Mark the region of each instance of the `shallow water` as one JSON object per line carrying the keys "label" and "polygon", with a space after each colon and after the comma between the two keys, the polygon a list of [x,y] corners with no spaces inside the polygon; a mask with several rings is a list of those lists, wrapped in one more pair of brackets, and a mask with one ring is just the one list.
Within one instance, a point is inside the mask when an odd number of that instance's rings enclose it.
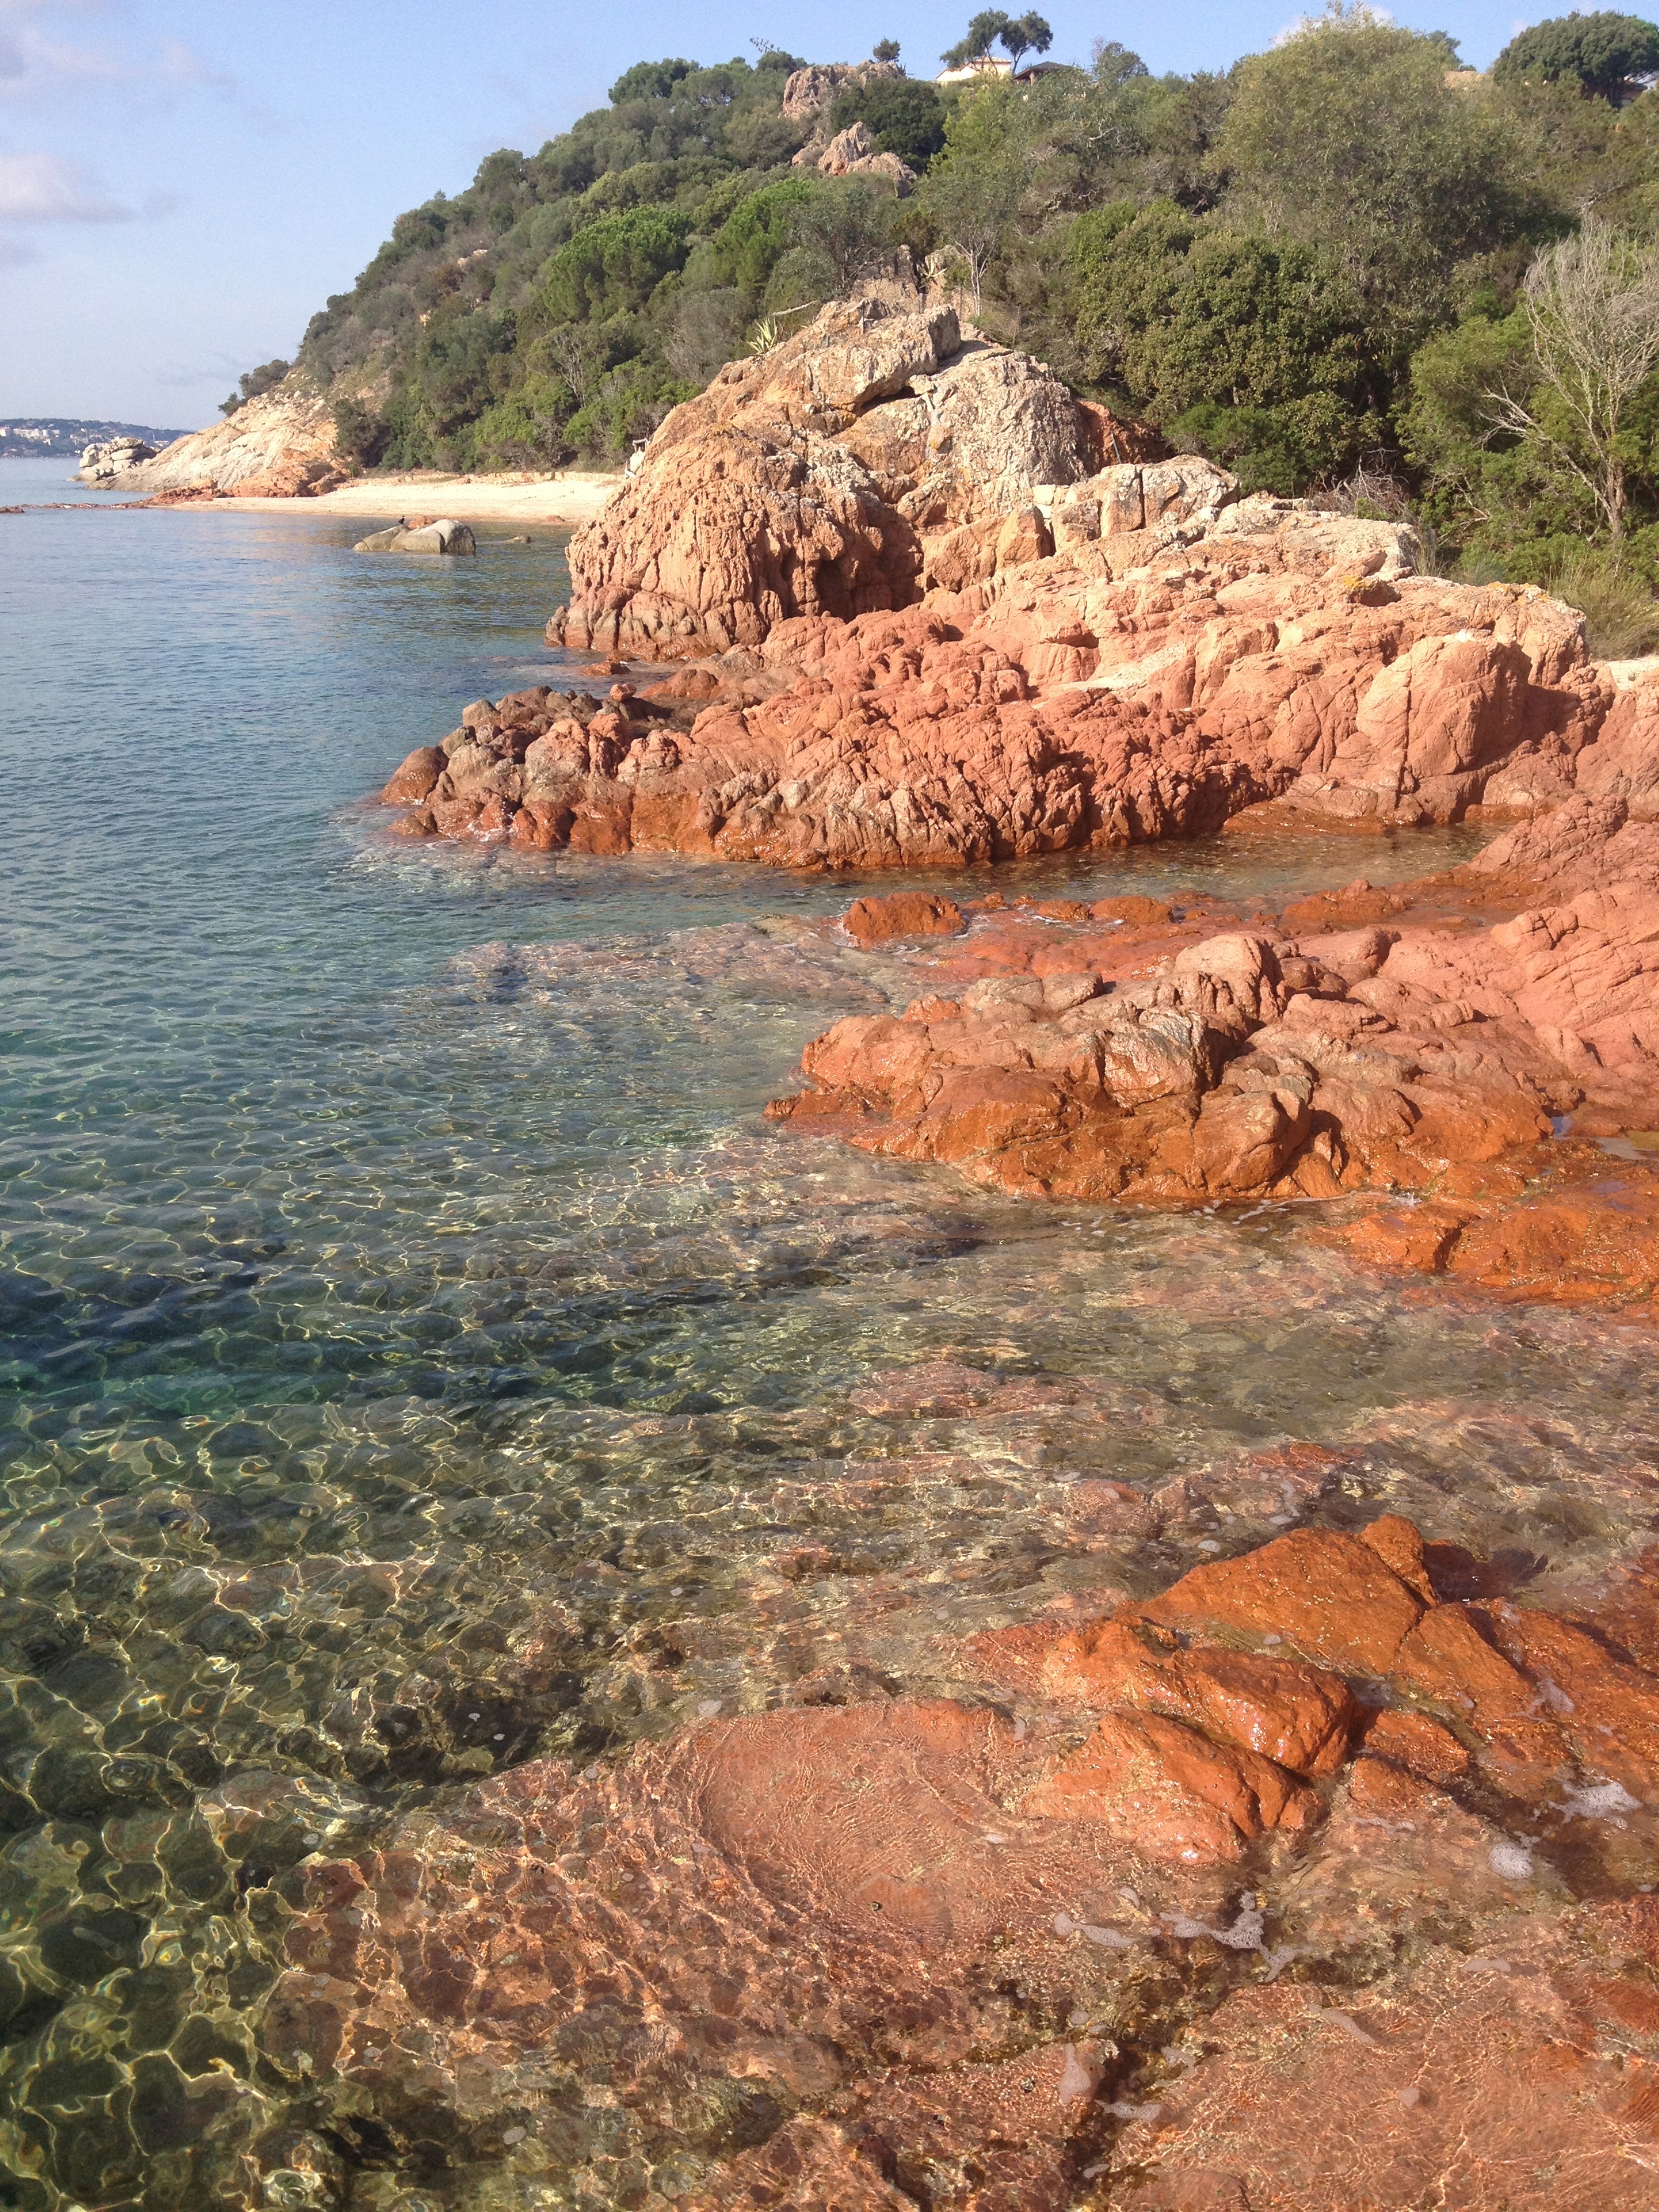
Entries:
{"label": "shallow water", "polygon": [[[1303,1513],[1341,1522],[1386,1498],[1445,1537],[1527,1553],[1540,1587],[1584,1581],[1659,1508],[1649,1339],[1607,1321],[1500,1309],[1364,1280],[1308,1236],[1304,1208],[1173,1220],[1023,1206],[765,1125],[760,1109],[834,1014],[914,995],[915,971],[830,939],[816,926],[866,884],[686,862],[568,860],[391,843],[362,795],[473,699],[566,673],[540,635],[564,580],[556,533],[449,564],[352,555],[367,521],[174,511],[0,515],[7,854],[0,1455],[0,2200],[29,2207],[220,2203],[210,2149],[185,2172],[160,2151],[210,2061],[276,2125],[289,2093],[255,2054],[274,1939],[238,1902],[252,1877],[220,1848],[215,1795],[227,1777],[268,1769],[294,1791],[292,1853],[373,1832],[393,1809],[539,1753],[596,1758],[707,1711],[763,1706],[814,1670],[852,1666],[945,1688],[958,1637],[1077,1589],[1146,1588]],[[1455,836],[1182,848],[1021,871],[1030,888],[1258,895],[1443,866],[1471,842]],[[1093,1474],[1153,1488],[1192,1476],[1190,1508],[1158,1544],[1091,1539],[1069,1493]],[[1238,1496],[1229,1461],[1291,1439],[1345,1454],[1322,1495]],[[68,498],[63,463],[5,463],[0,504]],[[423,2180],[422,2203],[473,2202],[460,2175]],[[940,1361],[986,1378],[898,1381],[891,1375]]]}

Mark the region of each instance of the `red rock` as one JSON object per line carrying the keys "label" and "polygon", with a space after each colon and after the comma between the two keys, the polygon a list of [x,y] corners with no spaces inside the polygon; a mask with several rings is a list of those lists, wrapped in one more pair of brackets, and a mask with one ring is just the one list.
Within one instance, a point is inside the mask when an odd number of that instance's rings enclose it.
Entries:
{"label": "red rock", "polygon": [[1651,2095],[1652,2062],[1618,2056],[1561,1971],[1485,1971],[1443,1950],[1432,1953],[1412,1978],[1392,1978],[1322,2005],[1320,1991],[1281,1984],[1234,1993],[1206,2023],[1204,2056],[1184,2078],[1163,2091],[1158,2118],[1130,2124],[1115,2149],[1118,2169],[1146,2173],[1133,2200],[1143,2212],[1413,2212],[1434,2201],[1469,2212],[1647,2212],[1659,2158],[1659,2099]]}
{"label": "red rock", "polygon": [[1647,679],[1617,696],[1594,741],[1579,754],[1573,766],[1576,788],[1593,799],[1616,799],[1625,806],[1631,820],[1659,820],[1659,686],[1650,665]]}
{"label": "red rock", "polygon": [[1424,1614],[1423,1604],[1367,1544],[1334,1530],[1312,1529],[1291,1532],[1239,1559],[1197,1567],[1140,1611],[1155,1624],[1177,1627],[1207,1626],[1281,1641],[1315,1662],[1379,1676],[1388,1674],[1402,1644]]}
{"label": "red rock", "polygon": [[1470,1754],[1449,1731],[1424,1715],[1406,1709],[1386,1710],[1378,1714],[1365,1735],[1365,1750],[1428,1781],[1437,1783],[1455,1779],[1468,1772],[1471,1764]]}
{"label": "red rock", "polygon": [[1415,1770],[1373,1753],[1368,1753],[1353,1762],[1347,1777],[1351,1804],[1364,1814],[1377,1816],[1386,1823],[1410,1822],[1422,1814],[1433,1792],[1431,1782]]}
{"label": "red rock", "polygon": [[1487,1732],[1498,1724],[1528,1715],[1534,1706],[1534,1687],[1481,1636],[1482,1616],[1460,1605],[1434,1606],[1402,1641],[1389,1668],[1392,1678],[1417,1694],[1441,1705],[1474,1727]]}
{"label": "red rock", "polygon": [[1242,1856],[1248,1844],[1272,1827],[1304,1828],[1317,1815],[1318,1800],[1283,1768],[1250,1751],[1219,1746],[1179,1723],[1154,1717],[1107,1713],[1085,1747],[1046,1777],[1023,1801],[1022,1813],[1097,1825],[1153,1857],[1194,1866],[1223,1864]]}
{"label": "red rock", "polygon": [[868,945],[898,938],[956,934],[968,926],[961,908],[952,900],[913,892],[856,899],[842,917],[841,927],[858,943]]}
{"label": "red rock", "polygon": [[1231,1651],[1182,1651],[1171,1637],[1160,1639],[1133,1622],[1109,1620],[1066,1635],[1048,1646],[1040,1662],[1040,1686],[1049,1696],[1095,1706],[1115,1706],[1185,1720],[1231,1745],[1258,1753],[1297,1775],[1317,1776],[1333,1772],[1342,1764],[1358,1720],[1358,1709],[1340,1679],[1293,1662]]}
{"label": "red rock", "polygon": [[1388,1514],[1371,1522],[1361,1532],[1361,1539],[1425,1605],[1432,1605],[1438,1601],[1431,1581],[1424,1540],[1415,1525],[1401,1515]]}
{"label": "red rock", "polygon": [[418,747],[405,758],[380,795],[386,803],[395,804],[423,800],[430,795],[448,765],[442,746]]}
{"label": "red rock", "polygon": [[1494,1640],[1517,1668],[1523,1668],[1535,1688],[1528,1710],[1545,1709],[1588,1771],[1613,1778],[1645,1802],[1659,1796],[1659,1679],[1585,1628],[1542,1611],[1499,1603],[1485,1609],[1483,1617]]}

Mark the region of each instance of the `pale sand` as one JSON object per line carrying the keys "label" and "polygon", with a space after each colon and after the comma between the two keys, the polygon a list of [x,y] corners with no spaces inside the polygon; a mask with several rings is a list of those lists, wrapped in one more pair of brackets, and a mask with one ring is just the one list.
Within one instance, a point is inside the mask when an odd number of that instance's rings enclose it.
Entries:
{"label": "pale sand", "polygon": [[404,514],[545,526],[574,525],[590,519],[624,480],[620,474],[570,474],[557,478],[529,482],[485,477],[374,477],[356,480],[318,497],[295,499],[226,498],[210,502],[211,508],[321,517],[337,514],[393,520]]}

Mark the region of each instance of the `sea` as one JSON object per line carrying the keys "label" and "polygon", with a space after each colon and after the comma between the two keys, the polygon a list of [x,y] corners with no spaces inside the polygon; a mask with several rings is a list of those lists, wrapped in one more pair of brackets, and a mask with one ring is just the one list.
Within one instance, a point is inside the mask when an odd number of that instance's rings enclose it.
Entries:
{"label": "sea", "polygon": [[[946,1170],[873,1159],[762,1118],[829,1021],[912,996],[915,971],[822,929],[858,893],[917,883],[981,896],[990,873],[823,878],[696,860],[551,856],[391,839],[372,795],[405,753],[453,728],[469,700],[579,677],[542,632],[568,587],[562,532],[481,524],[475,561],[355,554],[372,518],[131,507],[68,483],[61,461],[0,460],[0,2203],[46,2212],[246,2203],[247,2143],[311,2122],[310,2092],[264,2052],[262,2010],[282,1962],[281,1910],[252,1908],[283,1870],[239,1859],[223,1805],[251,1781],[307,1808],[295,1848],[336,1850],[523,1761],[614,1759],[711,1711],[761,1711],[824,1669],[936,1686],[960,1638],[1090,1587],[1099,1563],[1067,1537],[1067,1492],[1089,1477],[1156,1489],[1243,1453],[1315,1446],[1341,1455],[1342,1478],[1306,1511],[1338,1521],[1395,1504],[1457,1540],[1565,1563],[1625,1540],[1645,1510],[1598,1471],[1654,1464],[1656,1403],[1650,1336],[1611,1317],[1477,1302],[1439,1283],[1365,1277],[1293,1206],[1166,1217],[988,1195]],[[1467,856],[1479,839],[1459,830],[1374,839],[1221,840],[1000,871],[1004,892],[1248,896],[1415,875]],[[499,2164],[375,2183],[377,2208],[536,2203]],[[1218,1509],[1160,1563],[1164,1580],[1233,1541]],[[787,1558],[799,1601],[757,1615]]]}

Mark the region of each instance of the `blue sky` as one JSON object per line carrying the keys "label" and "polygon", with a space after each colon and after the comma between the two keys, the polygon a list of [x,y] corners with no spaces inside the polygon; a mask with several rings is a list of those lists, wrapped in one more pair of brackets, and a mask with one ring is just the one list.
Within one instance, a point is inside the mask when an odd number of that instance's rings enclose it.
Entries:
{"label": "blue sky", "polygon": [[[882,36],[897,37],[913,74],[931,73],[976,5],[923,6],[912,0],[844,0],[837,9],[690,0],[580,10],[527,0],[264,0],[254,8],[189,0],[0,0],[0,416],[73,415],[190,426],[210,420],[240,370],[292,349],[326,295],[347,288],[402,209],[467,183],[483,153],[507,143],[531,151],[605,97],[607,86],[635,59],[682,53],[705,62],[749,53],[757,35],[815,60],[858,59]],[[1299,12],[1294,0],[1245,0],[1226,8],[1139,0],[1113,8],[1048,0],[1056,59],[1085,59],[1095,37],[1117,38],[1158,70],[1220,67],[1265,45]],[[1471,64],[1483,66],[1532,15],[1485,0],[1395,7],[1401,21],[1449,31]]]}

